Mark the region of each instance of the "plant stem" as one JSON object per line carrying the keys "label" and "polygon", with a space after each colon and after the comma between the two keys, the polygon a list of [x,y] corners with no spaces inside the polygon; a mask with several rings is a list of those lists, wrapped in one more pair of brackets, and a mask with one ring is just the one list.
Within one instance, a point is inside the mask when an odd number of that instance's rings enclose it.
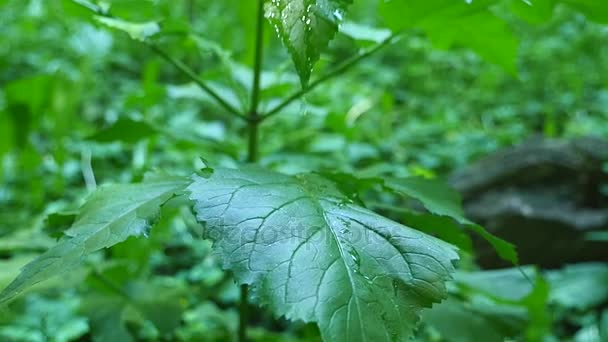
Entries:
{"label": "plant stem", "polygon": [[[255,56],[252,90],[250,104],[248,120],[248,146],[247,161],[251,163],[257,162],[259,155],[258,148],[259,142],[258,135],[259,125],[261,122],[258,110],[260,99],[260,83],[262,70],[263,54],[264,0],[258,0],[257,18],[256,27]],[[247,284],[242,284],[240,288],[240,296],[238,341],[243,342],[247,341],[248,305],[248,294],[249,290]]]}
{"label": "plant stem", "polygon": [[240,287],[240,295],[239,316],[238,339],[239,342],[246,342],[247,338],[246,333],[247,333],[248,317],[248,285],[243,283]]}
{"label": "plant stem", "polygon": [[187,6],[188,16],[188,17],[190,24],[193,24],[194,22],[194,13],[196,6],[195,0],[188,0]]}
{"label": "plant stem", "polygon": [[230,113],[242,119],[249,120],[245,115],[241,114],[239,110],[234,107],[230,104],[201,79],[195,72],[182,62],[170,56],[163,50],[156,45],[150,43],[146,43],[153,51],[167,61],[172,64],[180,71],[187,76],[201,88],[205,92],[215,100],[216,102]]}
{"label": "plant stem", "polygon": [[258,8],[256,29],[255,52],[254,69],[252,89],[250,104],[250,116],[253,112],[257,116],[258,107],[260,99],[260,83],[262,71],[263,53],[263,41],[264,27],[263,23],[264,17],[264,0],[258,0]]}
{"label": "plant stem", "polygon": [[324,82],[335,77],[340,75],[352,67],[375,53],[384,47],[394,42],[400,37],[400,33],[395,33],[379,43],[357,55],[346,60],[313,82],[308,85],[309,86],[294,93],[263,115],[261,116],[260,120],[264,120],[278,113],[294,101],[302,97]]}
{"label": "plant stem", "polygon": [[[180,71],[188,77],[200,87],[205,92],[210,96],[222,107],[230,113],[245,120],[248,120],[248,116],[244,115],[236,108],[229,103],[201,79],[195,72],[182,62],[170,56],[166,52],[156,45],[148,41],[144,41],[143,43],[150,48],[157,54],[164,59],[175,66]],[[91,11],[97,15],[109,18],[114,18],[110,13],[103,10],[99,6],[92,4],[87,1],[77,0],[72,0],[77,4]],[[194,0],[190,0],[191,7],[194,6]]]}

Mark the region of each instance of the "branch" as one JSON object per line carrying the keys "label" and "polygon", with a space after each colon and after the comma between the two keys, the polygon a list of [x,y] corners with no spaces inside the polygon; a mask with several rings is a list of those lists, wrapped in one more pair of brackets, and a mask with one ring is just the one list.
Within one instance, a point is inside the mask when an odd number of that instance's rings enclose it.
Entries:
{"label": "branch", "polygon": [[[188,77],[200,87],[205,92],[209,95],[222,107],[230,113],[245,120],[249,120],[249,118],[243,114],[236,108],[230,104],[199,77],[195,72],[182,62],[170,56],[163,50],[156,45],[146,41],[142,43],[151,48],[154,52],[167,61],[172,64],[180,71]],[[91,11],[96,15],[109,18],[114,18],[109,12],[105,11],[99,6],[87,0],[71,0],[75,3]]]}
{"label": "branch", "polygon": [[324,82],[342,74],[358,63],[372,55],[386,46],[396,41],[402,35],[399,33],[394,33],[389,37],[372,47],[346,60],[339,65],[308,85],[309,86],[298,91],[288,97],[261,117],[261,120],[264,120],[279,113],[283,109],[296,100],[302,97]]}
{"label": "branch", "polygon": [[144,43],[149,47],[157,54],[168,62],[175,66],[179,70],[194,82],[204,91],[216,101],[220,105],[225,109],[232,114],[241,118],[241,119],[248,120],[248,118],[244,115],[237,109],[230,104],[224,99],[200,78],[195,72],[182,62],[170,56],[163,50],[156,45],[151,43]]}

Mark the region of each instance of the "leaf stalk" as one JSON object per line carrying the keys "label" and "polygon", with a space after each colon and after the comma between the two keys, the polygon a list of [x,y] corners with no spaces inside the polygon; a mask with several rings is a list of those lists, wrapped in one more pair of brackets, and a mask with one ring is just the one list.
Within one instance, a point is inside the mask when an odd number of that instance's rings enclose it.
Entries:
{"label": "leaf stalk", "polygon": [[325,74],[309,84],[306,88],[303,88],[289,96],[279,104],[272,108],[263,115],[262,116],[262,121],[271,117],[281,112],[286,107],[294,101],[299,99],[310,92],[317,87],[325,82],[342,74],[363,60],[373,55],[384,47],[390,45],[401,37],[401,33],[393,33],[391,36],[362,52],[346,60]]}

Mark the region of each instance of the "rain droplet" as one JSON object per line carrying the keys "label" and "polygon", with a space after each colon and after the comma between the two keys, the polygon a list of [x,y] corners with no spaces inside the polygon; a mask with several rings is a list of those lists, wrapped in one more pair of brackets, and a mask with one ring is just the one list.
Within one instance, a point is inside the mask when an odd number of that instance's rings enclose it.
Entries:
{"label": "rain droplet", "polygon": [[351,249],[348,252],[356,267],[356,270],[357,272],[360,266],[360,262],[361,262],[359,253],[353,248]]}

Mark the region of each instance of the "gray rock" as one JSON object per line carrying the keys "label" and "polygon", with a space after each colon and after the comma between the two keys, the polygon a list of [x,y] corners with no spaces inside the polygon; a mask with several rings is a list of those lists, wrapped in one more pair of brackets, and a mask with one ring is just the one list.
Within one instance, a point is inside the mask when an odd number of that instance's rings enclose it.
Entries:
{"label": "gray rock", "polygon": [[[595,260],[608,260],[608,243],[585,240],[586,233],[608,229],[608,197],[599,190],[608,182],[608,174],[603,171],[603,165],[608,162],[608,142],[600,139],[587,137],[570,140],[551,140],[535,139],[518,146],[501,151],[453,174],[449,181],[463,196],[465,211],[469,218],[481,224],[498,236],[517,245],[522,264],[536,264],[551,267],[573,262]],[[476,241],[480,264],[487,267],[497,267],[505,265],[488,246],[481,241]]]}

